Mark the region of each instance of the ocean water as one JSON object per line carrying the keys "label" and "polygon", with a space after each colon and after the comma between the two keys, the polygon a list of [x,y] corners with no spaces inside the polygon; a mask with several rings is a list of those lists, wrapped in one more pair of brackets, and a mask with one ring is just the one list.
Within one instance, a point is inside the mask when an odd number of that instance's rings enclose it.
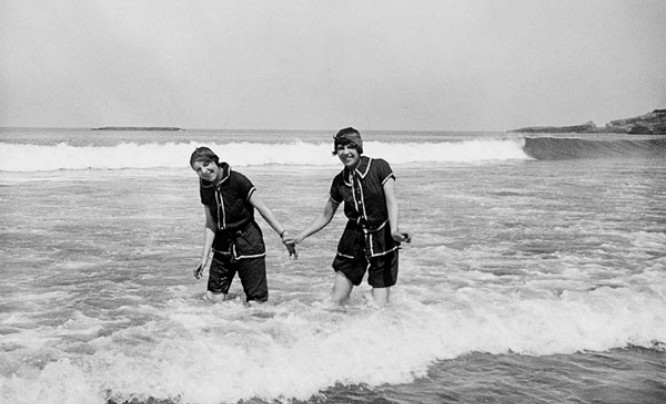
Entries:
{"label": "ocean water", "polygon": [[265,233],[270,300],[262,306],[246,307],[238,280],[232,285],[232,301],[214,304],[202,300],[206,283],[191,276],[201,251],[203,220],[196,175],[188,168],[189,155],[196,146],[207,145],[252,180],[261,196],[288,230],[300,231],[323,209],[331,179],[342,167],[332,154],[331,133],[324,131],[94,131],[83,129],[2,129],[0,133],[0,403],[41,403],[104,404],[329,403],[666,403],[666,138],[605,135],[579,137],[491,133],[364,132],[366,155],[388,159],[395,173],[402,228],[414,237],[401,251],[400,272],[390,309],[373,308],[366,283],[354,289],[350,305],[338,309],[327,304],[333,277],[330,263],[345,222],[341,210],[328,227],[299,246],[299,260],[290,260],[278,237],[261,218],[257,219]]}

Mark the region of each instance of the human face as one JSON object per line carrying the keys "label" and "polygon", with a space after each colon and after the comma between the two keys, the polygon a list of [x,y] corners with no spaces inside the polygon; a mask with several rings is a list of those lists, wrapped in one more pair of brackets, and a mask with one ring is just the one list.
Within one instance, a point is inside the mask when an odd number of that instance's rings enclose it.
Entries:
{"label": "human face", "polygon": [[199,161],[195,161],[192,166],[193,169],[201,179],[209,182],[214,183],[218,182],[222,173],[220,168],[215,162],[211,161],[205,161],[207,162]]}
{"label": "human face", "polygon": [[356,147],[351,144],[345,145],[338,145],[336,148],[336,153],[338,157],[343,164],[346,168],[353,169],[359,164],[360,160],[360,155]]}

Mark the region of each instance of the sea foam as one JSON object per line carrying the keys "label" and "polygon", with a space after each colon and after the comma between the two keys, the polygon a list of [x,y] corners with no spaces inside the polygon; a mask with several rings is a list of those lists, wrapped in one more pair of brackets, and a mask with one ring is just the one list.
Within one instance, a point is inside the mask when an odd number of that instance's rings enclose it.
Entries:
{"label": "sea foam", "polygon": [[135,400],[144,401],[150,398],[206,404],[237,401],[254,397],[269,401],[295,398],[305,400],[334,384],[377,386],[387,383],[407,383],[425,375],[433,361],[451,359],[474,352],[542,355],[590,350],[602,351],[632,344],[649,347],[654,339],[665,334],[661,296],[657,293],[639,293],[629,288],[602,288],[592,291],[569,291],[557,296],[549,294],[528,298],[497,293],[492,289],[463,288],[449,292],[449,298],[439,304],[426,304],[398,290],[393,310],[374,310],[357,297],[349,309],[334,310],[321,303],[306,305],[298,301],[290,301],[249,309],[238,301],[209,305],[177,298],[158,311],[145,306],[153,320],[87,339],[88,353],[75,355],[68,348],[42,366],[18,368],[13,377],[0,379],[3,402],[32,403],[64,398],[71,403],[104,403],[102,397],[120,402]]}

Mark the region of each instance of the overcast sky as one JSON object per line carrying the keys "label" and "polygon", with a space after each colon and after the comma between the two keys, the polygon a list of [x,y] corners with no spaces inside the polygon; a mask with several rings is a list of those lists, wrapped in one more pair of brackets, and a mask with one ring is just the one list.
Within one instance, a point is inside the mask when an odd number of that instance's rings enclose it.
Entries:
{"label": "overcast sky", "polygon": [[570,125],[592,120],[600,126],[612,119],[636,116],[666,105],[666,1],[662,0],[375,0],[287,1],[122,0],[0,0],[0,126],[74,127],[119,126],[177,126],[186,128],[329,129],[352,125],[367,130],[502,130],[531,125]]}

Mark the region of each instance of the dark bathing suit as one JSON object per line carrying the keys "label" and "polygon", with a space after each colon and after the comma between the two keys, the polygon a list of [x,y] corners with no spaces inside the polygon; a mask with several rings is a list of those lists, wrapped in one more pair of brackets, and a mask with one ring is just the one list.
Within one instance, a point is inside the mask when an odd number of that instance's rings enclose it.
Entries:
{"label": "dark bathing suit", "polygon": [[208,181],[200,180],[200,194],[202,204],[208,206],[216,226],[215,238],[213,244],[213,260],[209,271],[208,290],[214,293],[228,293],[234,276],[238,273],[247,300],[267,301],[268,297],[265,263],[265,248],[262,231],[254,219],[254,208],[249,199],[256,189],[248,178],[241,174],[231,170],[228,164],[223,162],[219,164],[223,174],[223,179],[217,187]]}
{"label": "dark bathing suit", "polygon": [[355,286],[360,284],[367,269],[368,272],[368,282],[372,287],[379,288],[391,287],[397,282],[398,266],[398,251],[401,244],[394,241],[391,234],[383,186],[386,182],[395,178],[390,166],[385,160],[361,156],[361,160],[354,170],[344,169],[333,180],[330,191],[331,198],[338,203],[344,203],[344,212],[348,221],[338,245],[337,253],[332,264],[334,270],[342,272]]}

